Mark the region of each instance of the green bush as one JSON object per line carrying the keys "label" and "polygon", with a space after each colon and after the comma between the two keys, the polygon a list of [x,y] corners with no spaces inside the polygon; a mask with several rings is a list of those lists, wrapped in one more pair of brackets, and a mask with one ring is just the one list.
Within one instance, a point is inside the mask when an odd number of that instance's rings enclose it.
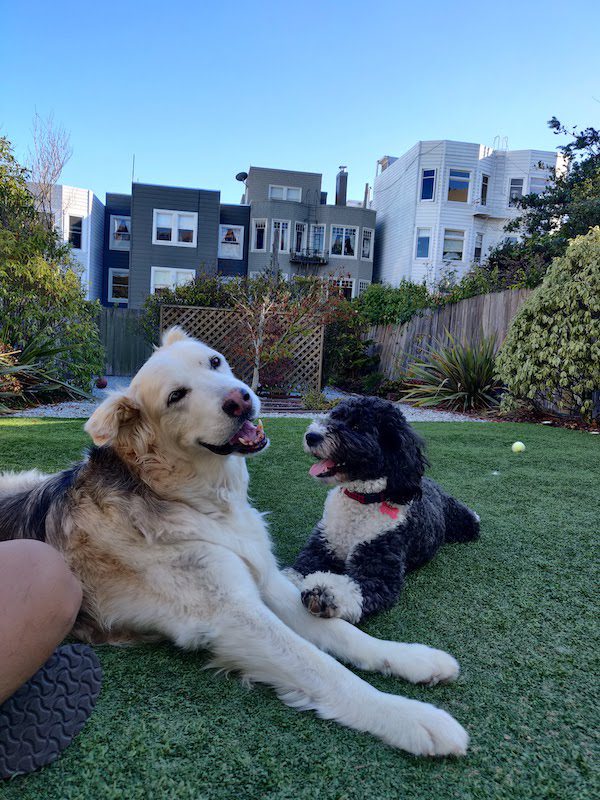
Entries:
{"label": "green bush", "polygon": [[501,386],[496,377],[495,360],[495,343],[493,338],[485,338],[479,343],[473,345],[457,342],[448,334],[451,343],[446,347],[437,342],[426,350],[423,357],[416,360],[410,364],[407,373],[407,381],[409,385],[402,393],[402,399],[418,406],[442,406],[448,409],[465,411],[487,409],[498,405]]}
{"label": "green bush", "polygon": [[507,387],[509,394],[503,405],[508,408],[517,401],[523,401],[537,408],[549,402],[561,411],[578,414],[588,419],[592,412],[592,392],[600,390],[600,227],[593,227],[586,236],[579,236],[571,241],[564,255],[554,260],[542,284],[528,299],[515,316],[497,360],[498,373]]}
{"label": "green bush", "polygon": [[324,365],[323,370],[324,382],[352,390],[356,389],[365,375],[375,371],[380,359],[371,353],[373,342],[366,338],[368,324],[363,316],[357,311],[352,303],[341,298],[334,312],[326,327],[324,346]]}
{"label": "green bush", "polygon": [[397,288],[384,284],[373,283],[365,290],[355,302],[357,310],[370,324],[401,324],[410,320],[413,316],[431,305],[431,298],[425,285],[413,283],[407,280],[402,280]]}
{"label": "green bush", "polygon": [[339,404],[340,400],[338,399],[328,400],[324,394],[315,390],[307,391],[302,399],[305,409],[312,411],[327,411]]}

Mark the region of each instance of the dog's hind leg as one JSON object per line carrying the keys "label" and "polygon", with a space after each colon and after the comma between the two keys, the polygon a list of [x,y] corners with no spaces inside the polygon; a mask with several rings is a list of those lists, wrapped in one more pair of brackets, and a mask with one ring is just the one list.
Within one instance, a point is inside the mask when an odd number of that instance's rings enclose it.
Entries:
{"label": "dog's hind leg", "polygon": [[453,680],[459,675],[459,667],[455,659],[447,653],[424,645],[380,640],[368,635],[344,620],[337,618],[321,618],[310,614],[302,604],[299,589],[276,570],[272,570],[263,589],[263,597],[268,606],[288,625],[303,637],[337,658],[361,669],[395,675],[411,682],[431,685]]}
{"label": "dog's hind leg", "polygon": [[448,496],[445,499],[445,543],[466,542],[475,540],[479,537],[480,531],[480,519],[478,515],[464,504],[452,497]]}

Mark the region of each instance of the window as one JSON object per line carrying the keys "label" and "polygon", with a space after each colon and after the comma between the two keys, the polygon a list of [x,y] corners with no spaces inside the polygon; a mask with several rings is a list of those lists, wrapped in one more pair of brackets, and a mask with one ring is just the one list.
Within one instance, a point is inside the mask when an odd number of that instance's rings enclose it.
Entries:
{"label": "window", "polygon": [[267,241],[266,237],[267,223],[267,219],[252,219],[252,251],[257,252],[265,252],[267,248]]}
{"label": "window", "polygon": [[295,223],[294,246],[294,252],[301,252],[306,249],[306,235],[307,227],[306,223],[298,222]]}
{"label": "window", "polygon": [[429,228],[417,228],[416,251],[415,257],[418,259],[425,259],[429,258],[431,231]]}
{"label": "window", "polygon": [[300,202],[302,194],[300,187],[293,187],[270,185],[268,199],[292,201]]}
{"label": "window", "polygon": [[331,230],[330,254],[336,256],[352,258],[356,258],[356,248],[357,228],[332,225]]}
{"label": "window", "polygon": [[340,288],[340,294],[344,297],[349,300],[354,297],[354,287],[355,283],[354,279],[334,279],[330,280],[332,285]]}
{"label": "window", "polygon": [[69,230],[68,241],[74,249],[82,249],[82,232],[83,218],[78,216],[69,216]]}
{"label": "window", "polygon": [[475,240],[474,255],[474,259],[473,259],[475,263],[480,263],[481,261],[483,245],[483,233],[476,233]]}
{"label": "window", "polygon": [[196,247],[198,213],[192,212],[186,212],[158,209],[153,210],[153,244],[187,247]]}
{"label": "window", "polygon": [[363,228],[362,231],[361,258],[367,260],[372,260],[373,254],[373,229],[367,228]]}
{"label": "window", "polygon": [[271,248],[275,247],[275,241],[278,240],[278,248],[279,252],[289,252],[289,238],[290,220],[278,220],[274,219],[273,222],[271,244]]}
{"label": "window", "polygon": [[196,273],[194,269],[180,269],[157,267],[151,267],[151,293],[155,294],[159,294],[166,289],[172,289],[190,282],[194,280]]}
{"label": "window", "polygon": [[311,225],[311,249],[317,253],[323,255],[325,251],[325,226],[321,224]]}
{"label": "window", "polygon": [[545,177],[530,177],[530,193],[538,195],[542,194],[546,190],[548,183],[548,179]]}
{"label": "window", "polygon": [[119,303],[126,303],[128,298],[129,270],[123,269],[109,269],[108,274],[108,292],[107,294],[108,302]]}
{"label": "window", "polygon": [[371,284],[371,282],[367,280],[362,280],[362,279],[358,281],[358,293],[359,295],[363,293]]}
{"label": "window", "polygon": [[429,170],[422,170],[421,193],[421,200],[430,201],[434,199],[435,179],[436,169],[431,169]]}
{"label": "window", "polygon": [[244,226],[221,224],[219,227],[218,258],[237,260],[243,260],[244,238]]}
{"label": "window", "polygon": [[510,180],[509,197],[509,206],[513,206],[517,205],[517,201],[523,196],[523,190],[524,178],[513,178]]}
{"label": "window", "polygon": [[110,215],[110,228],[109,249],[118,250],[130,250],[131,226],[131,216]]}
{"label": "window", "polygon": [[448,190],[448,201],[467,203],[468,199],[470,178],[470,172],[453,169],[450,168]]}
{"label": "window", "polygon": [[481,192],[480,204],[483,206],[487,205],[487,201],[489,185],[489,175],[482,175]]}
{"label": "window", "polygon": [[460,261],[463,259],[464,245],[464,236],[465,234],[463,230],[458,230],[446,229],[444,233],[443,250],[443,260],[448,261]]}

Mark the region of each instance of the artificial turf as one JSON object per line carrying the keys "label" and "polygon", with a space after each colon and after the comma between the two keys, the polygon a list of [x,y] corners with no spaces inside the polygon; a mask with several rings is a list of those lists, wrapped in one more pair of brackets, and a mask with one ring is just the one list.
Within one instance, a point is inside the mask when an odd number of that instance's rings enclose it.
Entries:
{"label": "artificial turf", "polygon": [[[97,708],[81,734],[56,763],[38,773],[0,785],[0,797],[10,800],[207,799],[348,800],[394,798],[428,800],[514,798],[520,800],[585,799],[599,796],[593,760],[597,753],[598,706],[597,681],[598,625],[594,612],[595,552],[600,516],[599,470],[600,440],[586,433],[515,424],[433,423],[416,425],[427,441],[432,475],[482,515],[482,537],[478,543],[445,547],[431,564],[410,576],[398,606],[363,625],[368,632],[379,637],[427,643],[454,653],[463,667],[457,684],[432,688],[410,686],[397,679],[364,673],[363,677],[381,689],[436,703],[455,715],[471,733],[472,743],[467,758],[438,760],[410,757],[373,738],[285,707],[267,687],[244,688],[237,679],[202,670],[205,654],[183,653],[168,645],[126,649],[97,648],[106,675]],[[273,445],[265,455],[250,461],[252,498],[261,509],[268,510],[276,549],[284,563],[295,556],[321,512],[324,490],[307,476],[309,461],[299,447],[306,420],[270,419],[266,426]],[[58,470],[77,457],[85,441],[81,421],[43,420],[0,421],[0,468]],[[513,455],[509,445],[518,438],[528,446],[524,454]]]}

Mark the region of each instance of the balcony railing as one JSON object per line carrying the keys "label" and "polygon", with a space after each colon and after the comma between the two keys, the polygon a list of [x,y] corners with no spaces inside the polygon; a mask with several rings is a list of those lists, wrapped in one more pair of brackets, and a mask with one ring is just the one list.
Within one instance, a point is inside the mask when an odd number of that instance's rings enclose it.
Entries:
{"label": "balcony railing", "polygon": [[328,258],[322,250],[308,249],[305,249],[297,251],[291,251],[289,259],[291,263],[307,266],[322,266],[328,264]]}

